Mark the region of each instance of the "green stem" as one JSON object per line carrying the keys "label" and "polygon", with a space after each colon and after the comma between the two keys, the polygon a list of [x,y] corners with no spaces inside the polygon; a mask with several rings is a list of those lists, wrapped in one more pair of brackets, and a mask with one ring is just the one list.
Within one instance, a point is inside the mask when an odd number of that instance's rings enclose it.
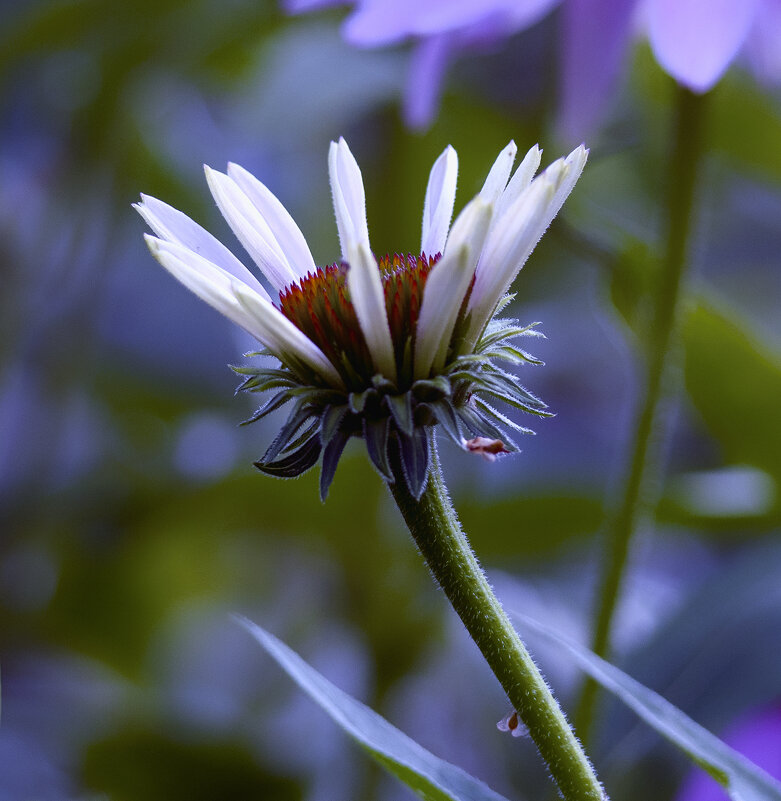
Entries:
{"label": "green stem", "polygon": [[391,461],[396,479],[390,489],[424,559],[504,689],[511,703],[522,719],[566,801],[605,801],[606,797],[587,758],[552,694],[491,588],[463,532],[447,492],[440,469],[433,431],[429,439],[431,465],[426,488],[419,501],[410,494],[404,478],[397,448],[391,447]]}
{"label": "green stem", "polygon": [[[600,656],[607,656],[614,614],[620,594],[632,536],[643,516],[652,512],[661,477],[661,458],[665,436],[664,402],[673,360],[669,357],[674,344],[681,303],[681,288],[686,266],[687,247],[691,226],[694,195],[704,142],[704,98],[678,85],[669,178],[667,236],[648,343],[645,392],[635,426],[633,442],[624,474],[626,478],[619,505],[607,523],[607,552],[599,598],[592,648]],[[597,691],[597,684],[589,679],[585,684],[575,717],[576,729],[585,741],[593,721]]]}

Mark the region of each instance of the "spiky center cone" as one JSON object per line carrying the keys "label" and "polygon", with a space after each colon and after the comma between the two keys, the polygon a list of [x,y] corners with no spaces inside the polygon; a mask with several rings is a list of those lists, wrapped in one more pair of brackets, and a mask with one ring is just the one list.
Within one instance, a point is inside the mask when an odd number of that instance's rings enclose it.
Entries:
{"label": "spiky center cone", "polygon": [[[369,386],[376,371],[357,319],[346,282],[348,266],[333,264],[310,273],[296,284],[290,285],[280,292],[280,308],[283,314],[318,346],[334,365],[349,389],[361,391]],[[430,271],[440,258],[440,254],[433,256],[396,253],[382,257],[378,262],[384,292],[386,311],[395,355],[399,391],[408,390],[413,380],[413,356],[418,318],[425,285]]]}

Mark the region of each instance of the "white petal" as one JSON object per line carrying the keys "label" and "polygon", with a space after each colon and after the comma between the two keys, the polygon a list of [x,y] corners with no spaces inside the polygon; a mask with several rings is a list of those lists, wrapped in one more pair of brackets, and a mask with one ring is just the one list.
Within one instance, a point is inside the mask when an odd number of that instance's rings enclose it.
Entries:
{"label": "white petal", "polygon": [[316,271],[316,266],[304,236],[284,206],[268,188],[249,172],[235,163],[228,163],[228,174],[253,203],[268,225],[279,247],[291,268],[301,279],[311,271]]}
{"label": "white petal", "polygon": [[290,266],[271,229],[255,206],[234,180],[227,175],[205,166],[206,178],[217,205],[237,237],[275,289],[280,290],[298,280],[298,276]]}
{"label": "white petal", "polygon": [[497,204],[494,220],[499,220],[530,183],[540,165],[542,152],[538,145],[534,145],[527,153],[507,185]]}
{"label": "white petal", "polygon": [[393,382],[396,378],[396,370],[394,353],[386,309],[383,288],[378,266],[366,243],[360,242],[349,247],[348,258],[347,284],[359,324],[375,366],[380,373]]}
{"label": "white petal", "polygon": [[491,231],[477,268],[475,282],[469,303],[472,319],[468,339],[473,344],[490,318],[500,299],[508,290],[514,279],[574,186],[584,167],[589,152],[581,145],[565,159],[560,159],[549,166],[517,199]]}
{"label": "white petal", "polygon": [[488,203],[495,204],[501,194],[504,190],[511,172],[517,150],[516,144],[512,140],[500,153],[490,170],[480,194]]}
{"label": "white petal", "polygon": [[444,252],[455,200],[458,168],[457,152],[449,145],[435,162],[431,170],[425,197],[422,228],[421,252],[431,256]]}
{"label": "white petal", "polygon": [[468,289],[489,228],[493,207],[478,195],[463,210],[453,225],[444,255],[431,271],[426,283],[417,326],[414,360],[416,378],[425,378],[431,371],[438,372],[444,365],[454,326],[465,295]]}
{"label": "white petal", "polygon": [[349,251],[352,245],[363,243],[370,252],[364,188],[360,169],[345,140],[341,137],[338,144],[331,141],[329,153],[329,175],[343,260],[349,263]]}
{"label": "white petal", "polygon": [[142,194],[142,202],[133,205],[158,237],[181,245],[219,266],[269,300],[269,296],[257,279],[223,244],[183,213],[156,198]]}
{"label": "white petal", "polygon": [[540,238],[552,220],[556,216],[577,182],[584,168],[588,158],[589,150],[582,144],[569,154],[565,159],[566,171],[562,177],[557,189],[553,204],[550,210],[550,219],[545,225],[540,233]]}
{"label": "white petal", "polygon": [[153,255],[174,277],[214,308],[247,331],[284,362],[286,357],[293,357],[305,363],[333,385],[341,387],[343,383],[332,365],[319,348],[288,320],[265,298],[223,269],[183,246],[147,235],[145,239]]}
{"label": "white petal", "polygon": [[257,337],[284,362],[289,356],[303,362],[328,381],[332,386],[343,388],[343,381],[330,361],[320,349],[301,331],[271,304],[266,302],[258,295],[249,291],[242,285],[235,285],[234,289],[236,296],[243,308],[251,314],[253,320],[257,320]]}
{"label": "white petal", "polygon": [[241,307],[233,292],[232,286],[239,283],[232,278],[231,274],[180,245],[153,237],[145,234],[145,240],[152,254],[164,268],[189,289],[214,308],[249,332],[254,336],[258,336],[253,329],[253,322]]}

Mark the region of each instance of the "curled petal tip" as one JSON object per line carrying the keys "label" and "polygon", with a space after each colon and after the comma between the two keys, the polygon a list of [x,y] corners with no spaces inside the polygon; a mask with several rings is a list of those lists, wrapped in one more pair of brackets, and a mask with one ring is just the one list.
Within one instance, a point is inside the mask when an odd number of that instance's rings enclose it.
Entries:
{"label": "curled petal tip", "polygon": [[162,240],[146,232],[143,236],[147,246],[153,255],[157,255],[161,251]]}

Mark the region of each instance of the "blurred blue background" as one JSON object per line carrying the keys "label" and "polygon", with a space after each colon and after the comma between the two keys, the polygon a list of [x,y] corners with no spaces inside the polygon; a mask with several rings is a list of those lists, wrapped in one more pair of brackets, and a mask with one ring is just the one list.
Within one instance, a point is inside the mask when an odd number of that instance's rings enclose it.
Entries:
{"label": "blurred blue background", "polygon": [[[355,442],[341,463],[327,505],[320,505],[314,473],[288,483],[260,476],[251,466],[274,433],[275,419],[237,429],[250,410],[227,366],[254,343],[164,274],[142,244],[143,223],[129,206],[142,190],[185,210],[244,258],[209,195],[200,166],[236,161],[260,177],[287,206],[305,233],[318,263],[332,262],[339,252],[327,181],[327,142],[344,134],[363,169],[373,247],[379,252],[416,249],[428,168],[447,143],[460,153],[458,208],[479,189],[490,163],[511,137],[524,150],[539,141],[546,164],[587,137],[591,160],[574,194],[516,282],[513,312],[524,322],[540,321],[548,338],[535,346],[546,367],[524,369],[523,381],[558,414],[537,424],[521,455],[491,464],[443,445],[446,474],[469,536],[505,603],[585,641],[601,545],[599,530],[619,483],[639,390],[643,331],[660,243],[673,86],[641,42],[630,51],[623,78],[599,127],[557,135],[558,10],[505,41],[466,55],[447,74],[439,113],[427,131],[408,131],[399,112],[411,55],[408,47],[356,50],[339,34],[344,10],[289,17],[270,1],[66,0],[3,3],[0,32],[0,649],[3,655],[0,800],[407,799],[409,792],[383,775],[298,692],[228,615],[240,611],[281,636],[338,685],[370,704],[421,743],[513,798],[545,798],[547,779],[530,743],[494,731],[507,703],[419,559],[384,486]],[[781,581],[781,315],[781,93],[755,84],[738,64],[710,94],[707,158],[699,191],[676,393],[659,511],[637,539],[615,637],[618,663],[717,733],[740,731],[761,718],[781,747]],[[694,786],[685,759],[615,705],[604,704],[592,755],[615,799],[720,798],[714,782]],[[564,656],[529,643],[568,710],[581,680]]]}

